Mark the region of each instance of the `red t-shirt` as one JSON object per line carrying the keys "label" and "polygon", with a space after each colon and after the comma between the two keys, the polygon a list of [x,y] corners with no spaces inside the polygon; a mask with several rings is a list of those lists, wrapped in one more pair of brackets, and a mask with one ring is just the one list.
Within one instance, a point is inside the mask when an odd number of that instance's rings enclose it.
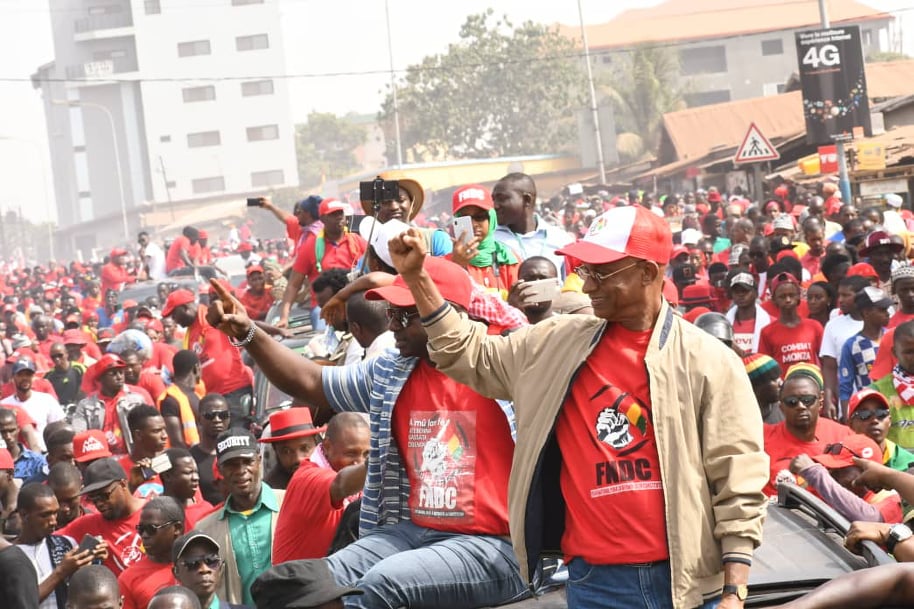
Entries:
{"label": "red t-shirt", "polygon": [[787,430],[785,422],[780,422],[776,424],[765,424],[764,429],[764,448],[770,459],[770,475],[768,484],[764,487],[764,492],[770,496],[777,496],[777,476],[788,477],[794,477],[789,471],[789,466],[792,459],[797,456],[805,453],[811,457],[822,453],[826,445],[840,442],[846,437],[853,434],[850,428],[825,418],[820,415],[817,421],[814,442],[805,442],[797,438]]}
{"label": "red t-shirt", "polygon": [[507,491],[514,446],[508,422],[498,403],[447,377],[423,359],[414,369],[398,396],[392,418],[392,429],[409,477],[411,521],[417,525],[436,530],[465,534],[508,535]]}
{"label": "red t-shirt", "polygon": [[116,575],[120,575],[127,567],[137,563],[145,556],[142,545],[142,541],[135,528],[139,522],[142,509],[138,509],[133,513],[118,520],[107,520],[99,514],[86,514],[76,519],[65,527],[57,531],[56,534],[70,536],[78,542],[87,534],[101,537],[108,545],[108,557],[102,564],[107,567]]}
{"label": "red t-shirt", "polygon": [[565,528],[561,547],[566,557],[580,557],[592,564],[617,564],[661,561],[669,557],[665,516],[665,498],[661,479],[659,458],[651,412],[651,399],[644,361],[651,331],[632,332],[617,324],[611,324],[581,369],[562,408],[556,427],[556,436],[562,455],[561,484],[566,506]]}
{"label": "red t-shirt", "polygon": [[899,309],[890,319],[887,328],[891,329],[903,323],[914,319],[914,314],[908,314],[904,313]]}
{"label": "red t-shirt", "polygon": [[293,475],[287,487],[284,501],[278,517],[274,539],[272,559],[274,565],[293,560],[319,558],[326,556],[345,509],[346,502],[335,506],[330,500],[330,488],[338,473],[332,469],[321,467],[307,460],[302,462]]}
{"label": "red t-shirt", "polygon": [[105,295],[110,288],[116,291],[121,291],[126,284],[135,282],[136,278],[130,275],[125,268],[109,262],[102,267],[101,276],[101,293]]}
{"label": "red t-shirt", "polygon": [[802,362],[808,362],[816,365],[820,364],[818,354],[821,346],[824,330],[819,323],[807,318],[801,318],[800,323],[794,327],[788,327],[778,320],[774,320],[760,331],[759,347],[758,352],[768,355],[778,362],[782,371],[782,375],[786,373],[787,369],[794,364]]}
{"label": "red t-shirt", "polygon": [[[779,318],[779,310],[772,299],[770,299],[770,295],[766,294],[766,299],[760,302],[762,307],[770,316],[773,321]],[[809,313],[808,304],[806,299],[802,299],[797,308],[797,315],[803,318],[809,318]]]}
{"label": "red t-shirt", "polygon": [[[355,263],[365,252],[367,245],[360,235],[347,232],[335,244],[328,239],[324,240],[325,247],[324,254],[321,260],[321,271],[332,269],[351,269]],[[308,235],[303,241],[296,254],[293,270],[307,276],[311,282],[319,273],[316,258],[316,251],[317,235]]]}
{"label": "red t-shirt", "polygon": [[[137,386],[145,390],[152,397],[156,399],[164,393],[166,389],[165,383],[162,379],[161,375],[150,369],[143,369],[140,373]],[[155,400],[149,405],[156,405]]]}
{"label": "red t-shirt", "polygon": [[[162,495],[164,488],[158,473],[148,479],[134,491],[133,496],[144,499],[149,499]],[[135,462],[129,454],[117,458],[119,463],[129,478],[131,471],[135,464]]]}
{"label": "red t-shirt", "polygon": [[125,384],[123,389],[115,395],[110,397],[104,396],[97,390],[90,393],[90,397],[96,397],[105,404],[105,417],[102,431],[105,433],[111,452],[116,456],[126,454],[126,445],[123,439],[123,432],[119,423],[116,409],[118,401],[128,393],[134,393],[143,398],[145,404],[154,405],[155,403],[145,389],[131,385]]}
{"label": "red t-shirt", "polygon": [[195,528],[197,522],[214,511],[213,505],[203,499],[200,491],[198,487],[194,504],[184,506],[185,518],[185,531],[190,531]]}
{"label": "red t-shirt", "polygon": [[271,293],[265,289],[262,294],[258,296],[253,294],[250,290],[246,290],[242,295],[240,299],[245,308],[249,318],[260,321],[264,320],[270,308],[275,301]]}
{"label": "red t-shirt", "polygon": [[164,588],[178,583],[173,575],[171,563],[161,563],[152,561],[148,556],[144,556],[140,561],[131,566],[118,576],[118,584],[124,600],[122,609],[145,609],[156,592]]}
{"label": "red t-shirt", "polygon": [[753,353],[753,342],[756,322],[756,318],[743,321],[736,318],[732,324],[734,336],[734,344],[745,353]]}
{"label": "red t-shirt", "polygon": [[243,363],[240,350],[230,344],[228,337],[220,331],[209,325],[205,318],[207,308],[200,304],[196,321],[188,328],[184,338],[185,348],[193,350],[201,361],[202,380],[208,392],[226,394],[252,385],[252,376],[250,371]]}
{"label": "red t-shirt", "polygon": [[166,257],[166,272],[170,273],[172,271],[187,266],[180,254],[181,250],[185,252],[190,260],[194,260],[191,243],[189,239],[183,235],[179,235],[174,240],[168,250]]}
{"label": "red t-shirt", "polygon": [[173,359],[178,350],[178,348],[164,342],[158,341],[152,343],[152,356],[146,363],[149,367],[160,371],[166,368],[169,372],[173,372]]}
{"label": "red t-shirt", "polygon": [[294,243],[292,253],[294,255],[300,237],[302,233],[302,228],[299,223],[297,218],[294,216],[290,216],[285,219],[284,224],[285,224],[287,237]]}
{"label": "red t-shirt", "polygon": [[880,345],[876,355],[876,358],[869,373],[870,380],[874,382],[890,374],[897,363],[893,348],[894,344],[894,336],[895,328],[894,327],[885,331],[880,341]]}

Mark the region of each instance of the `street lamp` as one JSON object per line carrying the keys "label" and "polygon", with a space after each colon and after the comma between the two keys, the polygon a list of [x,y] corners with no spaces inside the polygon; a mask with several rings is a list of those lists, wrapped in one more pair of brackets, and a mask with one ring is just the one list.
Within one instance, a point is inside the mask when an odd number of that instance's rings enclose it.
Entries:
{"label": "street lamp", "polygon": [[102,111],[105,115],[109,123],[116,162],[117,180],[120,196],[120,203],[124,237],[125,243],[130,243],[130,238],[127,216],[126,203],[126,198],[123,185],[123,177],[121,165],[121,161],[114,119],[112,114],[108,108],[98,103],[83,101],[55,100],[51,100],[51,104],[71,107],[96,109]]}
{"label": "street lamp", "polygon": [[42,148],[36,141],[20,138],[13,136],[0,136],[0,141],[12,141],[29,145],[34,147],[42,175],[43,187],[45,192],[46,210],[47,218],[46,218],[48,234],[49,260],[54,260],[54,243],[51,196],[48,187],[48,175],[42,153]]}

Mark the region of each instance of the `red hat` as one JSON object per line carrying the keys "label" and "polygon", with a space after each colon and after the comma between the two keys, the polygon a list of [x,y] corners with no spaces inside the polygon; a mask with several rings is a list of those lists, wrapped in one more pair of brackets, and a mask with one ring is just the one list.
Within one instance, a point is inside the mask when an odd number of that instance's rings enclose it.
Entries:
{"label": "red hat", "polygon": [[113,329],[109,327],[104,328],[100,328],[97,333],[96,342],[109,341],[113,339],[116,335]]}
{"label": "red hat", "polygon": [[138,302],[136,300],[132,299],[126,299],[122,304],[122,308],[126,309],[130,308],[134,308],[138,306]]}
{"label": "red hat", "polygon": [[873,389],[862,389],[852,395],[848,403],[847,419],[850,420],[856,410],[862,402],[869,400],[874,400],[879,402],[881,408],[888,410],[889,408],[889,404],[887,399],[884,395]]}
{"label": "red hat", "polygon": [[789,189],[786,185],[782,184],[777,187],[774,191],[774,194],[778,196],[785,197],[789,194]]}
{"label": "red hat", "polygon": [[678,304],[687,306],[711,304],[716,300],[712,286],[708,283],[697,283],[683,287],[682,296]]}
{"label": "red hat", "polygon": [[110,370],[120,368],[126,368],[126,363],[121,359],[119,355],[112,353],[105,353],[91,366],[85,372],[82,386],[91,388],[95,387],[99,377]]}
{"label": "red hat", "polygon": [[801,285],[795,276],[787,272],[782,272],[769,281],[770,292],[773,296],[775,293],[777,288],[785,284],[792,284],[798,287]]}
{"label": "red hat", "polygon": [[461,209],[468,206],[475,206],[487,210],[495,209],[490,193],[484,186],[474,184],[461,187],[454,191],[452,198],[452,210],[455,215]]}
{"label": "red hat", "polygon": [[264,273],[264,268],[260,265],[250,265],[246,270],[246,275],[250,275],[253,273],[257,272]]}
{"label": "red hat", "polygon": [[208,234],[205,230],[201,229],[198,232],[198,238],[199,240],[208,239]]}
{"label": "red hat", "polygon": [[167,298],[164,306],[162,310],[162,317],[166,317],[170,316],[176,307],[195,302],[195,295],[190,290],[184,289],[179,289],[170,293]]}
{"label": "red hat", "polygon": [[237,251],[242,252],[249,252],[253,251],[253,247],[251,243],[244,241],[238,245]]}
{"label": "red hat", "polygon": [[0,470],[14,470],[15,467],[13,459],[10,453],[5,447],[0,450]]}
{"label": "red hat", "polygon": [[708,192],[707,199],[708,202],[721,202],[722,198],[720,193],[717,190]]}
{"label": "red hat", "polygon": [[152,329],[160,333],[164,333],[164,328],[161,321],[154,318],[147,322],[146,326],[148,329]]}
{"label": "red hat", "polygon": [[102,430],[92,429],[87,431],[76,434],[73,439],[73,452],[75,461],[81,463],[95,460],[101,458],[112,457],[105,434]]}
{"label": "red hat", "polygon": [[706,313],[710,313],[712,311],[708,308],[703,306],[699,306],[694,308],[687,312],[683,314],[683,318],[687,321],[694,324],[698,317]]}
{"label": "red hat", "polygon": [[259,439],[263,443],[273,443],[303,437],[312,436],[326,431],[326,427],[316,428],[313,424],[310,408],[302,406],[295,406],[290,408],[272,413],[269,418],[271,430],[271,437]]}
{"label": "red hat", "polygon": [[865,256],[869,254],[871,250],[877,247],[886,246],[891,247],[895,253],[902,251],[905,245],[901,242],[893,240],[887,232],[882,230],[872,232],[866,236],[863,246],[859,248],[859,254]]}
{"label": "red hat", "polygon": [[[468,310],[473,288],[472,281],[466,271],[455,263],[440,257],[426,257],[424,267],[438,288],[443,298]],[[364,296],[369,300],[385,300],[394,306],[401,307],[415,306],[415,299],[401,276],[398,275],[392,285],[368,290]]]}
{"label": "red hat", "polygon": [[689,255],[689,249],[682,245],[675,245],[672,250],[670,256],[670,262],[679,256],[684,255]]}
{"label": "red hat", "polygon": [[615,208],[605,212],[594,220],[583,239],[557,250],[556,254],[569,256],[588,264],[602,264],[609,263],[628,257],[652,261],[665,266],[669,261],[673,247],[671,231],[666,220],[640,205]]}
{"label": "red hat", "polygon": [[790,257],[799,260],[799,255],[791,248],[783,249],[778,252],[776,256],[776,261],[779,261],[787,257]]}
{"label": "red hat", "polygon": [[64,331],[62,336],[64,345],[85,345],[89,342],[84,332],[78,329],[70,329]]}
{"label": "red hat", "polygon": [[867,459],[882,465],[883,460],[882,452],[878,445],[870,438],[861,434],[853,434],[846,437],[840,442],[827,445],[823,453],[812,457],[817,462],[829,469],[839,469],[854,466],[853,458]]}
{"label": "red hat", "polygon": [[343,211],[344,215],[352,215],[352,210],[349,205],[333,198],[323,199],[320,204],[319,209],[319,216],[324,216],[339,211]]}
{"label": "red hat", "polygon": [[118,256],[119,256],[127,255],[127,250],[123,248],[115,248],[110,251],[110,258],[112,259]]}
{"label": "red hat", "polygon": [[851,266],[847,271],[846,276],[859,276],[869,278],[878,278],[878,274],[872,266],[869,263],[861,262]]}

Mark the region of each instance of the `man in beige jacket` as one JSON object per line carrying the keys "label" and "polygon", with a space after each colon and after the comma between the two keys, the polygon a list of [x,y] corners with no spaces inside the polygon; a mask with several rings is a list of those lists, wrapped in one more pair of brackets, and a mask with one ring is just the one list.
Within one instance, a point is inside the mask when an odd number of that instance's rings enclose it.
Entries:
{"label": "man in beige jacket", "polygon": [[485,327],[462,316],[440,296],[424,265],[426,251],[420,235],[411,230],[389,242],[395,265],[412,292],[429,338],[429,353],[439,370],[490,398],[513,400],[517,419],[517,441],[509,487],[509,512],[512,543],[524,576],[529,579],[541,555],[562,554],[568,561],[567,600],[571,608],[743,607],[753,550],[760,542],[766,501],[762,492],[769,464],[762,447],[762,423],[747,376],[738,358],[717,341],[675,315],[662,296],[664,270],[673,245],[666,222],[639,206],[612,209],[596,219],[584,239],[557,252],[582,261],[577,270],[597,316],[558,316],[505,337],[487,336]]}

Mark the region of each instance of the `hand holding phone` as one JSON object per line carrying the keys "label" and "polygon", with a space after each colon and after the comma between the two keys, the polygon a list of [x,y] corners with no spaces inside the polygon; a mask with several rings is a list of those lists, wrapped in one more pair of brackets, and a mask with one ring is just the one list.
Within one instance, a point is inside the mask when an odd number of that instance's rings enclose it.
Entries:
{"label": "hand holding phone", "polygon": [[98,538],[87,533],[82,539],[78,547],[78,553],[94,550],[97,545],[102,541]]}
{"label": "hand holding phone", "polygon": [[254,197],[252,198],[247,198],[247,207],[263,207],[264,199],[263,197]]}
{"label": "hand holding phone", "polygon": [[459,217],[455,217],[452,224],[453,237],[459,241],[467,243],[473,239],[474,234],[472,222],[471,218],[467,216],[461,216]]}
{"label": "hand holding phone", "polygon": [[554,300],[560,295],[561,287],[558,280],[554,278],[545,279],[530,281],[525,281],[521,284],[520,293],[524,305],[531,305]]}

